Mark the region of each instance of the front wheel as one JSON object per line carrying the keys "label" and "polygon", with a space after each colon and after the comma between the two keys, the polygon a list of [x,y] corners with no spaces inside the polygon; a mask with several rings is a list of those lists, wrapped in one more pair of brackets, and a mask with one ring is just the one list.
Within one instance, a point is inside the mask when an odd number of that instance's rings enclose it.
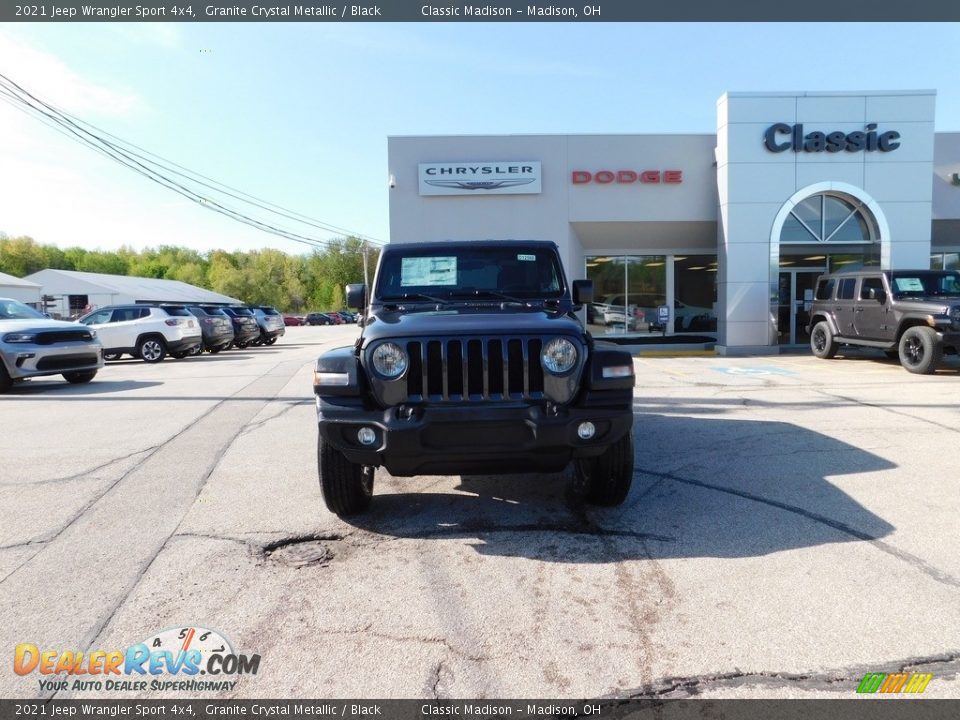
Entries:
{"label": "front wheel", "polygon": [[374,468],[350,462],[341,452],[329,444],[320,436],[318,440],[318,470],[321,489],[326,507],[338,516],[347,516],[356,514],[367,510],[372,500],[374,477]]}
{"label": "front wheel", "polygon": [[164,341],[158,338],[150,337],[140,341],[137,348],[137,353],[140,358],[149,363],[157,363],[162,361],[166,355],[166,347]]}
{"label": "front wheel", "polygon": [[910,372],[920,374],[933,374],[939,365],[943,355],[943,346],[934,329],[926,326],[916,326],[907,329],[901,338],[899,345],[899,358],[902,366]]}
{"label": "front wheel", "polygon": [[826,321],[819,321],[813,328],[811,333],[810,342],[812,353],[817,357],[823,359],[829,359],[834,357],[838,351],[839,345],[834,338],[832,331],[829,325]]}
{"label": "front wheel", "polygon": [[626,499],[632,483],[634,460],[633,437],[631,432],[607,448],[601,456],[576,460],[576,470],[586,482],[586,502],[603,506],[615,506],[620,504]]}
{"label": "front wheel", "polygon": [[274,345],[277,341],[277,339],[278,338],[274,337],[264,341],[265,345]]}
{"label": "front wheel", "polygon": [[122,353],[105,353],[103,357],[105,361],[113,361],[120,360],[122,356]]}
{"label": "front wheel", "polygon": [[64,379],[70,383],[75,384],[83,384],[91,382],[97,374],[97,370],[92,370],[88,371],[82,371],[63,373]]}

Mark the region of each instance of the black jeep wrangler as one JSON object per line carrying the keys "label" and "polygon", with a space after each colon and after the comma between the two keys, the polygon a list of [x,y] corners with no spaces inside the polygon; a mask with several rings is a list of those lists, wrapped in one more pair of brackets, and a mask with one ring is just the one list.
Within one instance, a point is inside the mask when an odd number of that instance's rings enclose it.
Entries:
{"label": "black jeep wrangler", "polygon": [[347,285],[347,305],[367,311],[362,333],[355,345],[331,350],[316,360],[314,380],[319,422],[318,465],[321,488],[327,508],[340,516],[365,511],[371,501],[375,468],[383,466],[394,476],[445,474],[495,474],[560,471],[573,460],[587,501],[603,505],[621,504],[629,490],[633,475],[632,406],[634,375],[631,354],[592,339],[574,312],[592,300],[592,283],[581,279],[569,290],[555,243],[542,241],[422,242],[391,245],[382,250],[369,303],[365,285]]}
{"label": "black jeep wrangler", "polygon": [[935,371],[945,353],[956,353],[960,347],[960,271],[919,270],[863,271],[823,275],[818,281],[815,298],[810,311],[810,341],[813,354],[820,358],[833,358],[842,344],[878,348],[892,358],[898,358],[902,366],[910,372],[928,374]]}

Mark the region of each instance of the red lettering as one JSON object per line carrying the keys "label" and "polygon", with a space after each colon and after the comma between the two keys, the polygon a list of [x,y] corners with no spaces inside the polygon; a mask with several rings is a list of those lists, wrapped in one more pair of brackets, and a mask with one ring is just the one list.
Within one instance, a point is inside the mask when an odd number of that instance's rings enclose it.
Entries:
{"label": "red lettering", "polygon": [[572,184],[582,184],[589,183],[592,178],[592,173],[585,171],[578,171],[572,171]]}
{"label": "red lettering", "polygon": [[660,183],[660,171],[643,171],[640,176],[640,181],[643,183]]}
{"label": "red lettering", "polygon": [[636,172],[628,170],[624,171],[619,171],[617,174],[617,183],[632,183],[636,182],[638,177]]}
{"label": "red lettering", "polygon": [[663,172],[663,183],[682,183],[682,171],[678,170],[668,170]]}
{"label": "red lettering", "polygon": [[605,171],[599,171],[595,173],[594,178],[595,182],[602,184],[608,184],[614,182],[615,176],[613,172],[603,170]]}

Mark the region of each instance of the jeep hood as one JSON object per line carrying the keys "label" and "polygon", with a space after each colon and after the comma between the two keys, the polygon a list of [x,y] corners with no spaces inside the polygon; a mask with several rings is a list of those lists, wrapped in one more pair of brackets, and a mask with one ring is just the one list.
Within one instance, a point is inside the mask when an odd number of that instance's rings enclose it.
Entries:
{"label": "jeep hood", "polygon": [[380,308],[363,330],[364,341],[395,337],[426,337],[446,335],[525,335],[558,334],[582,336],[584,331],[578,320],[559,310],[539,308],[532,309],[509,306],[509,310],[501,310],[499,306],[479,308],[473,307],[445,308],[413,311],[409,308],[402,311],[385,311]]}
{"label": "jeep hood", "polygon": [[47,319],[31,318],[29,319],[0,319],[0,335],[10,332],[40,331],[51,330],[81,329],[92,330],[88,327],[80,323]]}

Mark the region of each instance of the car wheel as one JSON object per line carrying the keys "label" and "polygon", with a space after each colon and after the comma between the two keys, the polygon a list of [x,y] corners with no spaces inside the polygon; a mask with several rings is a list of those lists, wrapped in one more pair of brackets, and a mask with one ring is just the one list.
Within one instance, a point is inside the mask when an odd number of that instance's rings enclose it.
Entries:
{"label": "car wheel", "polygon": [[610,446],[599,457],[579,459],[576,463],[576,469],[586,483],[586,502],[603,506],[615,506],[620,504],[627,498],[632,482],[634,465],[633,432],[628,434]]}
{"label": "car wheel", "polygon": [[320,436],[318,440],[318,471],[322,495],[327,509],[339,516],[346,516],[356,514],[367,510],[372,500],[374,479],[374,468],[350,462],[341,452],[329,444]]}
{"label": "car wheel", "polygon": [[164,341],[155,337],[148,337],[140,341],[137,347],[137,355],[146,362],[151,363],[161,362],[166,356],[166,347]]}
{"label": "car wheel", "polygon": [[2,362],[0,362],[0,394],[7,392],[11,388],[13,383],[7,371]]}
{"label": "car wheel", "polygon": [[225,349],[224,346],[215,346],[210,348],[209,352],[212,354],[216,354],[220,352],[221,352],[221,350]]}
{"label": "car wheel", "polygon": [[278,338],[274,337],[264,341],[266,345],[272,345],[276,343]]}
{"label": "car wheel", "polygon": [[241,342],[238,342],[234,343],[235,347],[239,349],[244,349],[247,347],[247,343]]}
{"label": "car wheel", "polygon": [[92,370],[88,371],[82,371],[63,373],[64,379],[70,383],[75,384],[83,384],[91,382],[97,374],[97,370]]}
{"label": "car wheel", "polygon": [[829,325],[826,321],[819,321],[813,328],[810,339],[811,352],[817,357],[823,359],[829,359],[834,357],[838,351],[839,345],[834,338],[832,331]]}
{"label": "car wheel", "polygon": [[901,338],[899,345],[899,357],[901,365],[910,372],[920,374],[931,374],[938,368],[943,355],[943,347],[933,328],[922,326],[916,326],[907,329]]}
{"label": "car wheel", "polygon": [[201,344],[191,349],[188,353],[190,355],[197,356],[202,355],[203,351],[203,345]]}
{"label": "car wheel", "polygon": [[105,361],[114,361],[122,359],[122,353],[105,353],[103,357]]}

